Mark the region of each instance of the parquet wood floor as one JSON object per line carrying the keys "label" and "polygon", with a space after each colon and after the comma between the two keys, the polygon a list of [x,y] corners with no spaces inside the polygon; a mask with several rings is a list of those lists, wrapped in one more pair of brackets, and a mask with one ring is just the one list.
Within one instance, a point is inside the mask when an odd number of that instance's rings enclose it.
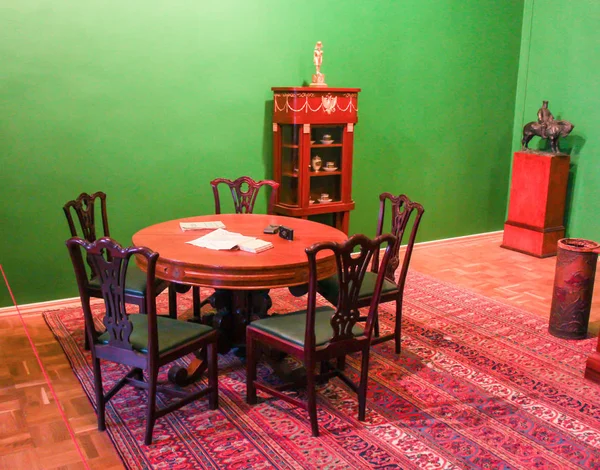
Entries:
{"label": "parquet wood floor", "polygon": [[[13,469],[80,469],[84,467],[41,372],[18,316],[0,317],[0,451],[0,468]],[[502,234],[492,234],[477,237],[431,243],[417,246],[411,264],[412,269],[487,296],[520,307],[547,319],[549,313],[556,258],[539,259],[500,248]],[[107,435],[96,430],[96,416],[62,350],[39,314],[28,314],[25,319],[28,328],[90,468],[113,469],[124,468]],[[597,334],[600,327],[600,295],[596,295],[592,310],[590,333]],[[600,275],[595,284],[595,291],[600,294]]]}
{"label": "parquet wood floor", "polygon": [[[429,275],[446,282],[461,286],[491,298],[516,306],[545,318],[549,318],[556,261],[556,257],[541,259],[513,251],[501,248],[502,233],[482,236],[423,244],[415,247],[410,269]],[[595,281],[595,293],[588,331],[589,335],[597,335],[600,328],[600,272]]]}
{"label": "parquet wood floor", "polygon": [[[0,319],[1,346],[0,351],[0,469],[81,469],[85,468],[59,412],[18,317],[12,316]],[[90,468],[107,469],[123,468],[121,461],[106,433],[97,432],[95,413],[73,372],[60,346],[51,333],[40,314],[25,317],[26,324],[42,359],[43,363]]]}

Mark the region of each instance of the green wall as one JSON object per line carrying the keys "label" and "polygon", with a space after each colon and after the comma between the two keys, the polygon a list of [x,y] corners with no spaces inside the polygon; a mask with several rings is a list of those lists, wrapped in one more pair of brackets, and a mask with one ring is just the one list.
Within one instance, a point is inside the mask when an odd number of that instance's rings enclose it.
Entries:
{"label": "green wall", "polygon": [[[374,233],[378,193],[383,191],[404,192],[427,208],[419,240],[429,240],[501,229],[505,212],[523,5],[522,0],[407,0],[403,1],[307,0],[301,3],[276,0],[173,0],[83,1],[0,0],[0,157],[2,161],[0,188],[2,236],[0,258],[20,304],[77,295],[64,241],[68,232],[61,205],[81,192],[106,191],[112,235],[126,244],[138,228],[169,219],[214,211],[208,180],[217,177],[271,177],[271,86],[297,86],[311,78],[313,45],[320,39],[324,45],[323,71],[330,86],[361,87],[355,157],[353,194],[357,207],[351,218],[351,232]],[[4,288],[0,286],[0,307],[11,304]]]}
{"label": "green wall", "polygon": [[[514,128],[514,149],[519,149],[523,124],[537,119],[537,111],[544,100],[548,100],[550,109],[555,117],[571,121],[576,126],[569,137],[560,140],[561,149],[572,156],[565,221],[568,236],[600,240],[600,139],[597,134],[600,121],[600,2],[596,0],[582,0],[567,2],[559,0],[525,0],[522,40]],[[542,148],[545,143],[536,138],[529,147]]]}

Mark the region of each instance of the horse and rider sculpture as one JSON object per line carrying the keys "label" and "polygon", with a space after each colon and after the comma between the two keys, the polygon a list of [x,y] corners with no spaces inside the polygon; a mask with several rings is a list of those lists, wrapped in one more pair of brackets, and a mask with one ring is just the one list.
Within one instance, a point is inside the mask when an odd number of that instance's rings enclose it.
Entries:
{"label": "horse and rider sculpture", "polygon": [[538,136],[543,139],[547,139],[550,145],[550,149],[552,153],[556,154],[560,153],[558,145],[558,141],[559,137],[566,137],[573,130],[574,125],[568,121],[560,120],[556,120],[548,108],[548,101],[543,101],[543,105],[538,111],[538,122],[533,121],[526,124],[523,129],[522,148],[528,149],[527,145],[534,136]]}

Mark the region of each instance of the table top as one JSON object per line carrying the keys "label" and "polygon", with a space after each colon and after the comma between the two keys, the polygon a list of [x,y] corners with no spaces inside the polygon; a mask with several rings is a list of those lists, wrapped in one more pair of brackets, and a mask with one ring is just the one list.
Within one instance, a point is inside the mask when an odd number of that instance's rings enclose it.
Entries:
{"label": "table top", "polygon": [[[347,240],[347,234],[333,227],[307,220],[276,215],[250,214],[219,214],[184,218],[165,222],[147,227],[133,235],[133,245],[138,246],[145,246],[159,253],[156,272],[158,278],[185,284],[232,289],[265,289],[298,285],[308,282],[308,263],[305,249],[317,242],[326,241],[341,242]],[[256,254],[235,250],[213,250],[199,247],[186,243],[210,232],[211,230],[181,231],[179,222],[205,222],[207,221],[221,221],[226,225],[226,230],[272,242],[275,248]],[[330,251],[320,253],[317,259],[317,275],[319,279],[332,275],[335,271],[335,260]],[[294,241],[284,240],[276,234],[264,234],[263,229],[270,224],[286,226],[294,230]],[[138,265],[145,270],[144,260],[137,258]]]}

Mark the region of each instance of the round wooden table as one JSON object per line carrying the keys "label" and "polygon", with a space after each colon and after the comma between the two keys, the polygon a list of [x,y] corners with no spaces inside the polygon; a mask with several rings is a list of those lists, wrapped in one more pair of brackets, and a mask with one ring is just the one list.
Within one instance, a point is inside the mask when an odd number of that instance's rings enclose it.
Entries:
{"label": "round wooden table", "polygon": [[[133,245],[145,246],[159,253],[156,269],[156,277],[182,285],[210,287],[217,289],[209,301],[217,313],[202,318],[202,322],[211,324],[220,331],[219,352],[224,353],[235,347],[243,349],[245,342],[245,327],[253,318],[266,316],[272,303],[268,293],[271,288],[300,286],[308,283],[308,261],[305,249],[318,242],[325,241],[341,242],[347,240],[347,235],[336,228],[308,220],[275,215],[249,214],[219,214],[178,219],[153,225],[143,229],[133,235]],[[236,250],[213,250],[199,247],[186,243],[208,233],[213,230],[182,231],[179,222],[222,221],[226,230],[272,242],[273,248],[257,254]],[[191,363],[188,369],[174,368],[169,373],[171,380],[181,386],[197,379],[206,368],[201,354],[199,359]],[[322,279],[335,273],[336,267],[333,255],[322,251],[317,258],[317,278]],[[283,239],[277,234],[264,234],[262,230],[270,224],[286,226],[294,231],[294,239],[290,241]],[[137,259],[139,266],[145,271],[145,260]],[[200,318],[200,311],[193,314]]]}
{"label": "round wooden table", "polygon": [[[347,235],[336,228],[308,220],[275,215],[249,214],[220,214],[185,218],[161,223],[143,229],[133,235],[133,245],[138,246],[145,246],[159,253],[156,271],[156,276],[162,279],[183,284],[234,290],[254,290],[293,286],[308,283],[308,263],[305,249],[316,242],[325,241],[341,242],[347,240]],[[239,250],[230,251],[202,248],[186,243],[210,232],[212,230],[190,231],[182,232],[179,222],[206,222],[208,221],[222,221],[228,231],[256,237],[273,243],[274,248],[257,254],[244,252]],[[319,279],[332,275],[336,271],[334,257],[323,252],[317,257],[318,275]],[[283,225],[294,230],[294,239],[290,241],[283,239],[276,234],[264,234],[262,230],[270,224]]]}

